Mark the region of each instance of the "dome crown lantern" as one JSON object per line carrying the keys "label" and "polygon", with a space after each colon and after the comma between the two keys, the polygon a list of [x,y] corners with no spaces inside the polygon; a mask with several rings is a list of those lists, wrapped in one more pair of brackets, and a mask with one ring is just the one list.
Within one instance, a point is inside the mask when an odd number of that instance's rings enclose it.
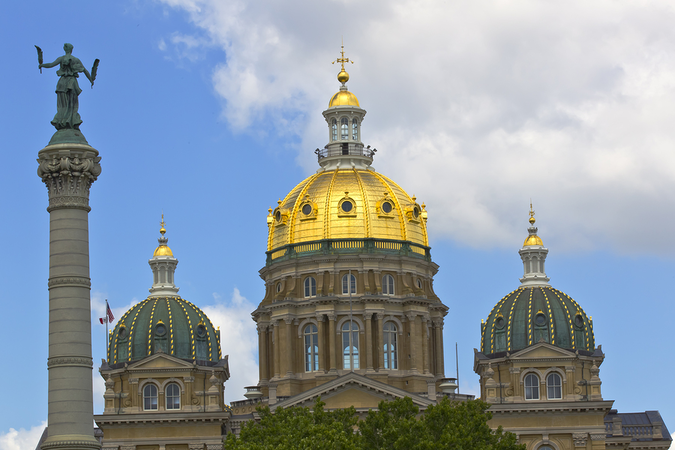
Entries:
{"label": "dome crown lantern", "polygon": [[159,245],[154,252],[152,259],[148,260],[153,272],[153,284],[150,290],[152,296],[158,296],[177,295],[179,289],[174,284],[174,273],[178,262],[171,250],[167,245],[168,239],[164,236],[166,232],[164,218],[162,213],[161,227],[160,229],[161,237],[158,239]]}
{"label": "dome crown lantern", "polygon": [[544,265],[548,250],[544,247],[541,239],[537,234],[538,229],[534,226],[535,220],[531,201],[530,204],[530,216],[529,220],[530,226],[528,230],[529,235],[519,252],[524,266],[524,276],[520,280],[522,286],[550,286],[547,282],[551,279],[547,277],[544,269]]}

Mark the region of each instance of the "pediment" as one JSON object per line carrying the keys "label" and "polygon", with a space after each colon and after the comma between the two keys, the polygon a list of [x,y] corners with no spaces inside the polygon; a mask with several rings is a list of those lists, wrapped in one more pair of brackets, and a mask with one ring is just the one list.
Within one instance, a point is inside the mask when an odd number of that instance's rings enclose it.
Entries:
{"label": "pediment", "polygon": [[410,397],[417,406],[423,409],[434,403],[428,399],[355,373],[349,373],[302,393],[287,399],[271,407],[272,411],[278,407],[307,406],[312,406],[319,396],[326,404],[326,409],[341,408],[353,406],[359,409],[369,409],[376,408],[381,400],[391,401],[399,398]]}
{"label": "pediment", "polygon": [[143,359],[135,362],[129,365],[128,369],[131,370],[166,369],[168,368],[187,369],[194,367],[192,363],[164,353],[157,353],[159,354],[154,354]]}
{"label": "pediment", "polygon": [[511,360],[518,359],[547,358],[573,358],[576,356],[574,352],[560,348],[550,344],[542,342],[531,346],[517,352],[511,355]]}

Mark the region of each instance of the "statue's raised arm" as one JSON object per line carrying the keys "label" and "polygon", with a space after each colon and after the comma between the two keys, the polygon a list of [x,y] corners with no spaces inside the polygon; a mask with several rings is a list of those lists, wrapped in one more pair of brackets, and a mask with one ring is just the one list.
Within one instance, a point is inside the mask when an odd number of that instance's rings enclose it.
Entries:
{"label": "statue's raised arm", "polygon": [[57,112],[54,118],[51,122],[57,130],[68,129],[73,129],[78,130],[82,121],[78,112],[78,97],[81,92],[77,79],[80,72],[84,74],[90,82],[93,87],[99,60],[95,61],[94,66],[91,73],[86,69],[79,59],[72,55],[73,45],[66,42],[64,46],[65,55],[59,57],[51,63],[42,63],[42,52],[40,48],[36,46],[38,50],[39,68],[51,68],[57,65],[60,66],[56,73],[60,77],[56,87],[57,101]]}

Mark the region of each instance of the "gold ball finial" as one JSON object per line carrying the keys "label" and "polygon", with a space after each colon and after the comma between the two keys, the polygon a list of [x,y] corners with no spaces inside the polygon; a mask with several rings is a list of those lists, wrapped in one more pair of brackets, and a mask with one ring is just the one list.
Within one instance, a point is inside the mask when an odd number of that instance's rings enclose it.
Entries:
{"label": "gold ball finial", "polygon": [[337,78],[340,83],[345,84],[349,79],[349,75],[346,71],[342,70],[338,75]]}
{"label": "gold ball finial", "polygon": [[536,219],[534,217],[535,213],[532,206],[532,201],[530,201],[530,209],[529,216],[530,214],[529,223],[533,226],[536,221]]}

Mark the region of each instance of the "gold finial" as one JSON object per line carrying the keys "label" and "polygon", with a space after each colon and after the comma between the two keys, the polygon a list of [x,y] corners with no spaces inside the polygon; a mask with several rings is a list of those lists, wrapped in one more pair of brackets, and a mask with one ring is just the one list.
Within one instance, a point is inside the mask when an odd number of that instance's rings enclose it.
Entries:
{"label": "gold finial", "polygon": [[163,238],[166,232],[164,218],[162,213],[161,217],[161,221],[160,226],[161,224],[160,232]]}
{"label": "gold finial", "polygon": [[332,62],[333,65],[337,62],[341,64],[341,70],[338,76],[338,81],[344,85],[349,79],[349,74],[345,70],[344,63],[355,63],[349,59],[344,57],[344,46],[342,42],[341,51],[341,57]]}
{"label": "gold finial", "polygon": [[535,213],[532,206],[532,202],[530,199],[530,210],[529,214],[530,216],[529,221],[531,225],[535,225],[534,224],[536,220],[534,217]]}

